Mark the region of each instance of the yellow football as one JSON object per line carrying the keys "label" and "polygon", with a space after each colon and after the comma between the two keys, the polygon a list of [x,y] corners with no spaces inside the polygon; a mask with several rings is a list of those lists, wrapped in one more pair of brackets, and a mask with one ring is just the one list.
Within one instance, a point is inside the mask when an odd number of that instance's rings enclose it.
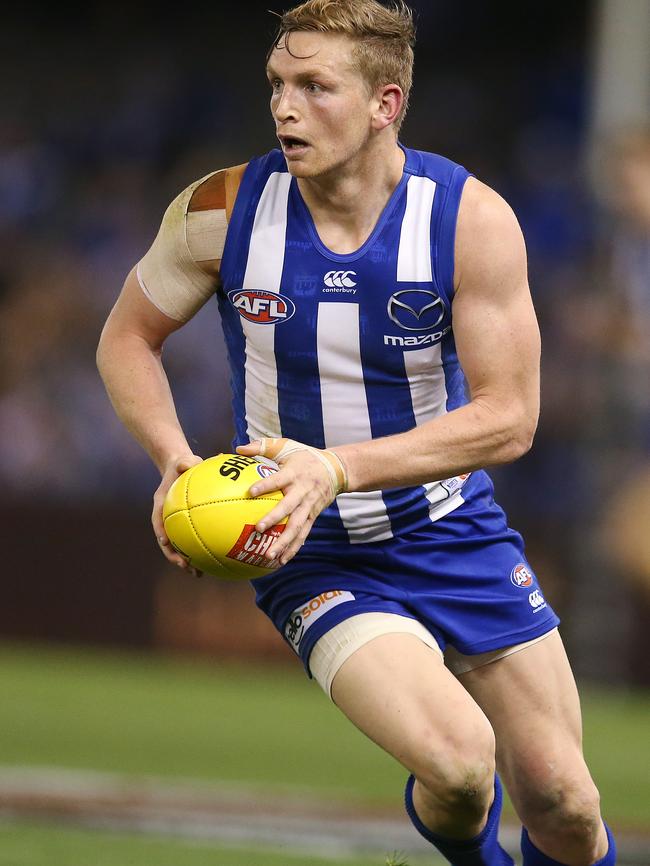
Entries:
{"label": "yellow football", "polygon": [[274,541],[284,530],[286,519],[262,533],[255,530],[256,523],[272,509],[283,496],[280,490],[252,498],[248,490],[255,482],[276,472],[277,466],[236,454],[220,454],[192,467],[177,478],[168,491],[163,507],[163,516],[165,531],[174,548],[196,568],[219,577],[250,579],[268,574],[272,569],[265,567],[265,556]]}

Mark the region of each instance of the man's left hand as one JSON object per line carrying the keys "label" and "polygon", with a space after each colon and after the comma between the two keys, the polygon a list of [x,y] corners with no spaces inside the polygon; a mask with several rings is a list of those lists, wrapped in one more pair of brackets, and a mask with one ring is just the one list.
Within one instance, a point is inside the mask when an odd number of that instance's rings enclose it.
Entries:
{"label": "man's left hand", "polygon": [[268,551],[267,558],[279,567],[284,565],[300,550],[316,518],[334,499],[336,495],[346,489],[347,483],[345,468],[340,458],[333,451],[317,449],[286,438],[264,438],[236,448],[238,453],[250,457],[262,456],[274,460],[280,467],[278,472],[255,483],[250,490],[251,495],[256,496],[281,489],[284,498],[255,526],[258,531],[263,532],[288,516],[288,521],[283,532]]}

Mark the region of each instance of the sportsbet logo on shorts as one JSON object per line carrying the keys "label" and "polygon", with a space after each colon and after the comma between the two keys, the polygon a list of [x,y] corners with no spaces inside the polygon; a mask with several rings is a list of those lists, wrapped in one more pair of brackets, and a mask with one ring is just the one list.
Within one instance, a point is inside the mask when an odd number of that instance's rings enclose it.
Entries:
{"label": "sportsbet logo on shorts", "polygon": [[299,652],[301,643],[305,633],[314,622],[330,609],[344,602],[354,600],[355,596],[348,591],[332,590],[324,592],[313,598],[304,605],[294,610],[290,615],[285,626],[285,637],[295,651]]}

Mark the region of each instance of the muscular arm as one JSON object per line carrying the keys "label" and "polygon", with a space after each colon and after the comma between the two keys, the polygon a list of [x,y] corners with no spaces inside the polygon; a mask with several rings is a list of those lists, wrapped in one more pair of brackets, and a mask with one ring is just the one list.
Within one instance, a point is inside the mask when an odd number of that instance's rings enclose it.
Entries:
{"label": "muscular arm", "polygon": [[104,327],[97,352],[98,367],[115,411],[129,431],[147,452],[161,473],[162,480],[154,496],[152,525],[161,550],[168,560],[179,567],[189,569],[189,564],[172,547],[166,535],[162,519],[162,503],[168,489],[181,472],[200,461],[190,448],[177,417],[173,399],[161,358],[164,340],[183,323],[164,314],[145,297],[134,270],[128,275],[121,293]]}
{"label": "muscular arm", "polygon": [[161,472],[172,457],[181,457],[192,453],[178,420],[169,384],[162,363],[162,347],[166,338],[183,324],[158,310],[145,296],[133,269],[128,276],[121,293],[104,327],[98,348],[97,361],[99,370],[115,411],[129,431],[143,447]]}
{"label": "muscular arm", "polygon": [[167,210],[154,245],[128,277],[102,332],[97,357],[99,369],[116,412],[127,428],[145,449],[161,472],[172,458],[192,453],[179,423],[161,358],[164,340],[194,315],[218,286],[218,272],[226,227],[246,164],[214,173],[191,185],[175,199]]}
{"label": "muscular arm", "polygon": [[442,479],[487,466],[510,462],[529,450],[536,427],[539,410],[539,333],[528,287],[525,246],[517,220],[508,205],[495,192],[477,180],[469,179],[462,197],[456,236],[455,298],[453,304],[454,332],[459,359],[468,383],[470,403],[404,433],[335,449],[347,465],[350,490],[369,490],[416,484]]}
{"label": "muscular arm", "polygon": [[161,511],[163,499],[171,483],[183,470],[201,460],[192,452],[178,419],[172,395],[162,361],[162,352],[164,341],[197,311],[217,287],[219,259],[210,257],[212,250],[219,258],[223,247],[224,228],[230,215],[244,165],[212,175],[188,187],[168,208],[156,241],[142,261],[130,273],[103,330],[97,353],[98,367],[115,411],[129,431],[147,452],[161,473],[162,479],[154,498],[152,522],[162,550],[170,561],[182,566],[187,564],[172,549],[164,532]]}

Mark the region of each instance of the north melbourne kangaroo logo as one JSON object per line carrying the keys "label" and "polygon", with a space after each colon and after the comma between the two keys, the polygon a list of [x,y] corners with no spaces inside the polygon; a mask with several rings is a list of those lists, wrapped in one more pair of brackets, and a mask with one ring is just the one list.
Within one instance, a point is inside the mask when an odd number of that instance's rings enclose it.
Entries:
{"label": "north melbourne kangaroo logo", "polygon": [[325,274],[324,279],[325,286],[332,288],[352,288],[358,284],[351,278],[356,276],[355,271],[330,271]]}

